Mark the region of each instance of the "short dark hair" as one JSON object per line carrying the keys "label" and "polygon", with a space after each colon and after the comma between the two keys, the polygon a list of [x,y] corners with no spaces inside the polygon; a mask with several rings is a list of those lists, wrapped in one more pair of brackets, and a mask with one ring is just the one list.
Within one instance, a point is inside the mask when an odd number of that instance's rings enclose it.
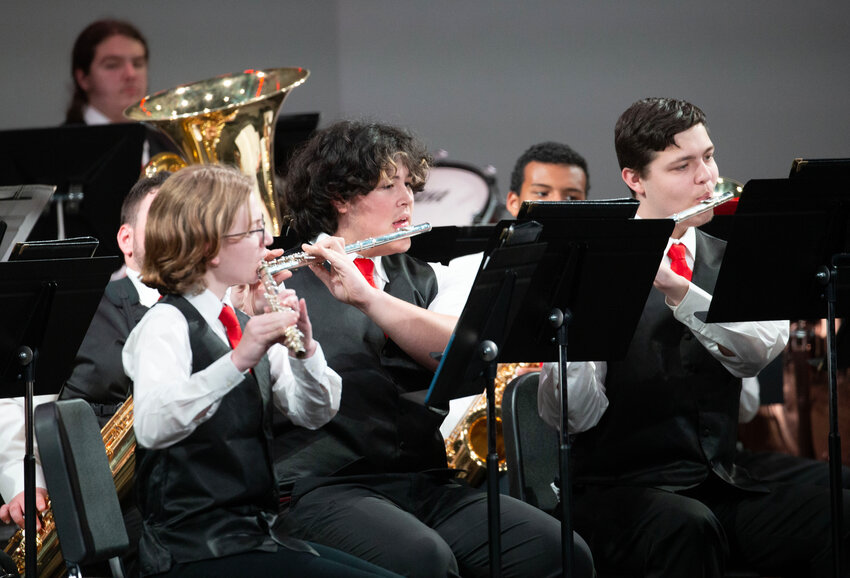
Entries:
{"label": "short dark hair", "polygon": [[121,208],[121,224],[135,225],[139,205],[146,195],[154,189],[158,189],[172,173],[168,171],[161,171],[150,177],[144,177],[135,183],[124,199]]}
{"label": "short dark hair", "polygon": [[83,108],[88,102],[88,96],[78,83],[75,72],[81,70],[88,75],[98,45],[105,40],[114,36],[124,36],[138,41],[144,46],[145,62],[149,57],[149,53],[147,41],[138,29],[132,24],[125,21],[109,19],[102,19],[89,24],[78,36],[74,44],[72,51],[71,73],[74,90],[71,102],[66,112],[66,124],[78,124],[83,122]]}
{"label": "short dark hair", "polygon": [[283,195],[286,218],[300,240],[308,240],[323,232],[332,234],[338,229],[338,211],[333,202],[345,202],[359,195],[366,195],[377,187],[382,178],[393,175],[399,163],[403,163],[410,173],[414,193],[423,189],[431,161],[431,157],[422,142],[404,129],[386,124],[351,121],[341,121],[315,134],[291,159]]}
{"label": "short dark hair", "polygon": [[561,165],[574,165],[582,169],[586,177],[586,194],[590,189],[590,182],[586,159],[568,145],[551,141],[534,144],[520,156],[515,165],[511,175],[510,190],[519,194],[522,186],[526,166],[531,162],[536,162]]}
{"label": "short dark hair", "polygon": [[706,117],[702,110],[692,104],[682,100],[667,98],[645,98],[634,103],[619,117],[615,129],[615,147],[620,169],[629,168],[636,171],[641,176],[645,176],[644,171],[659,152],[674,144],[676,135],[698,124],[705,125]]}

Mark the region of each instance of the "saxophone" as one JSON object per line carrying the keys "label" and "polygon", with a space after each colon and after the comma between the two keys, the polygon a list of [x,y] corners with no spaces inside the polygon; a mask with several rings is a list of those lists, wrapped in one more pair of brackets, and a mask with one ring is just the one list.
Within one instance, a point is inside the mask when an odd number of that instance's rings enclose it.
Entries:
{"label": "saxophone", "polygon": [[[119,499],[125,497],[132,487],[135,465],[135,438],[133,430],[133,396],[129,396],[116,413],[101,430],[103,441]],[[42,516],[42,528],[37,533],[35,541],[37,552],[37,575],[43,578],[61,577],[66,575],[66,566],[62,557],[52,510],[48,503],[48,508]],[[26,543],[23,530],[19,529],[10,539],[4,550],[14,561],[21,576],[25,574],[25,553]]]}
{"label": "saxophone", "polygon": [[[487,408],[486,393],[481,393],[470,405],[466,412],[445,441],[448,464],[450,468],[467,472],[463,478],[472,486],[476,487],[482,483],[486,474],[486,459],[488,450],[487,433]],[[517,370],[521,368],[539,367],[538,363],[511,363],[507,364],[498,364],[494,388],[498,463],[500,472],[507,472],[501,417],[501,406],[504,389],[517,375]]]}

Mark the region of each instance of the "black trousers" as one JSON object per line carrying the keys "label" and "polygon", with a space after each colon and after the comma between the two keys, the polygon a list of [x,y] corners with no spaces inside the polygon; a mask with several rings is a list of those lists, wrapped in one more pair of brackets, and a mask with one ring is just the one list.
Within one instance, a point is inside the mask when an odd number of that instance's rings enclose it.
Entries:
{"label": "black trousers", "polygon": [[[678,493],[653,488],[621,486],[577,488],[574,494],[575,525],[591,546],[600,574],[610,573],[652,577],[688,576],[720,577],[728,566],[741,567],[771,576],[832,576],[831,522],[829,488],[821,483],[807,484],[765,481],[770,493],[747,492],[727,485],[715,478],[711,478],[699,487]],[[844,490],[844,519],[850,519],[850,491]],[[843,535],[846,552],[849,533],[845,522]]]}
{"label": "black trousers", "polygon": [[177,564],[168,572],[157,576],[170,577],[211,578],[220,576],[233,577],[243,576],[262,577],[280,576],[285,577],[338,578],[368,578],[372,577],[397,578],[398,575],[336,550],[316,544],[311,544],[320,556],[316,556],[311,553],[296,551],[281,547],[275,552],[251,551],[236,555],[184,564]]}
{"label": "black trousers", "polygon": [[[442,476],[419,473],[358,476],[324,480],[323,484],[302,492],[296,482],[285,523],[292,536],[332,546],[406,576],[489,576],[487,500],[486,492],[469,487]],[[560,523],[551,516],[527,504],[506,496],[501,496],[500,513],[502,576],[555,577],[561,574],[561,558]],[[593,577],[593,561],[586,543],[575,535],[575,578]]]}

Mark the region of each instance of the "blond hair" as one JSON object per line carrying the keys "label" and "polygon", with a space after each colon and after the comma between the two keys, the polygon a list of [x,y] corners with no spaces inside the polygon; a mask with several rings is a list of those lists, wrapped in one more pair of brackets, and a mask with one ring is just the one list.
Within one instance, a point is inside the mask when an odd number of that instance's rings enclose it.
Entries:
{"label": "blond hair", "polygon": [[163,183],[150,208],[145,229],[145,255],[141,273],[142,282],[166,294],[201,293],[205,288],[204,276],[210,262],[219,252],[223,235],[232,227],[240,208],[247,205],[253,188],[252,179],[233,168],[216,165],[193,165],[175,173]]}

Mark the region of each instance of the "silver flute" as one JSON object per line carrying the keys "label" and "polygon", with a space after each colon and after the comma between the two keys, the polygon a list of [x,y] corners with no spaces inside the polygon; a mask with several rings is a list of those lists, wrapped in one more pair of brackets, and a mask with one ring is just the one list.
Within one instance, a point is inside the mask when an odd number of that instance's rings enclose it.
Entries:
{"label": "silver flute", "polygon": [[[282,304],[279,298],[279,287],[273,278],[271,273],[261,266],[259,270],[259,276],[265,290],[264,296],[271,308],[275,312],[288,312],[293,310]],[[303,343],[304,335],[295,324],[286,328],[284,332],[284,345],[298,358],[302,358],[307,354]]]}
{"label": "silver flute", "polygon": [[733,199],[736,195],[731,191],[724,191],[700,202],[696,205],[677,213],[675,213],[669,217],[677,223],[681,222],[710,210]]}
{"label": "silver flute", "polygon": [[[398,229],[392,233],[355,242],[344,246],[345,254],[357,253],[382,245],[430,231],[431,223],[423,223],[418,225],[410,226]],[[304,252],[298,252],[265,262],[261,264],[259,273],[262,278],[265,271],[271,275],[305,266],[314,262],[317,258]]]}

